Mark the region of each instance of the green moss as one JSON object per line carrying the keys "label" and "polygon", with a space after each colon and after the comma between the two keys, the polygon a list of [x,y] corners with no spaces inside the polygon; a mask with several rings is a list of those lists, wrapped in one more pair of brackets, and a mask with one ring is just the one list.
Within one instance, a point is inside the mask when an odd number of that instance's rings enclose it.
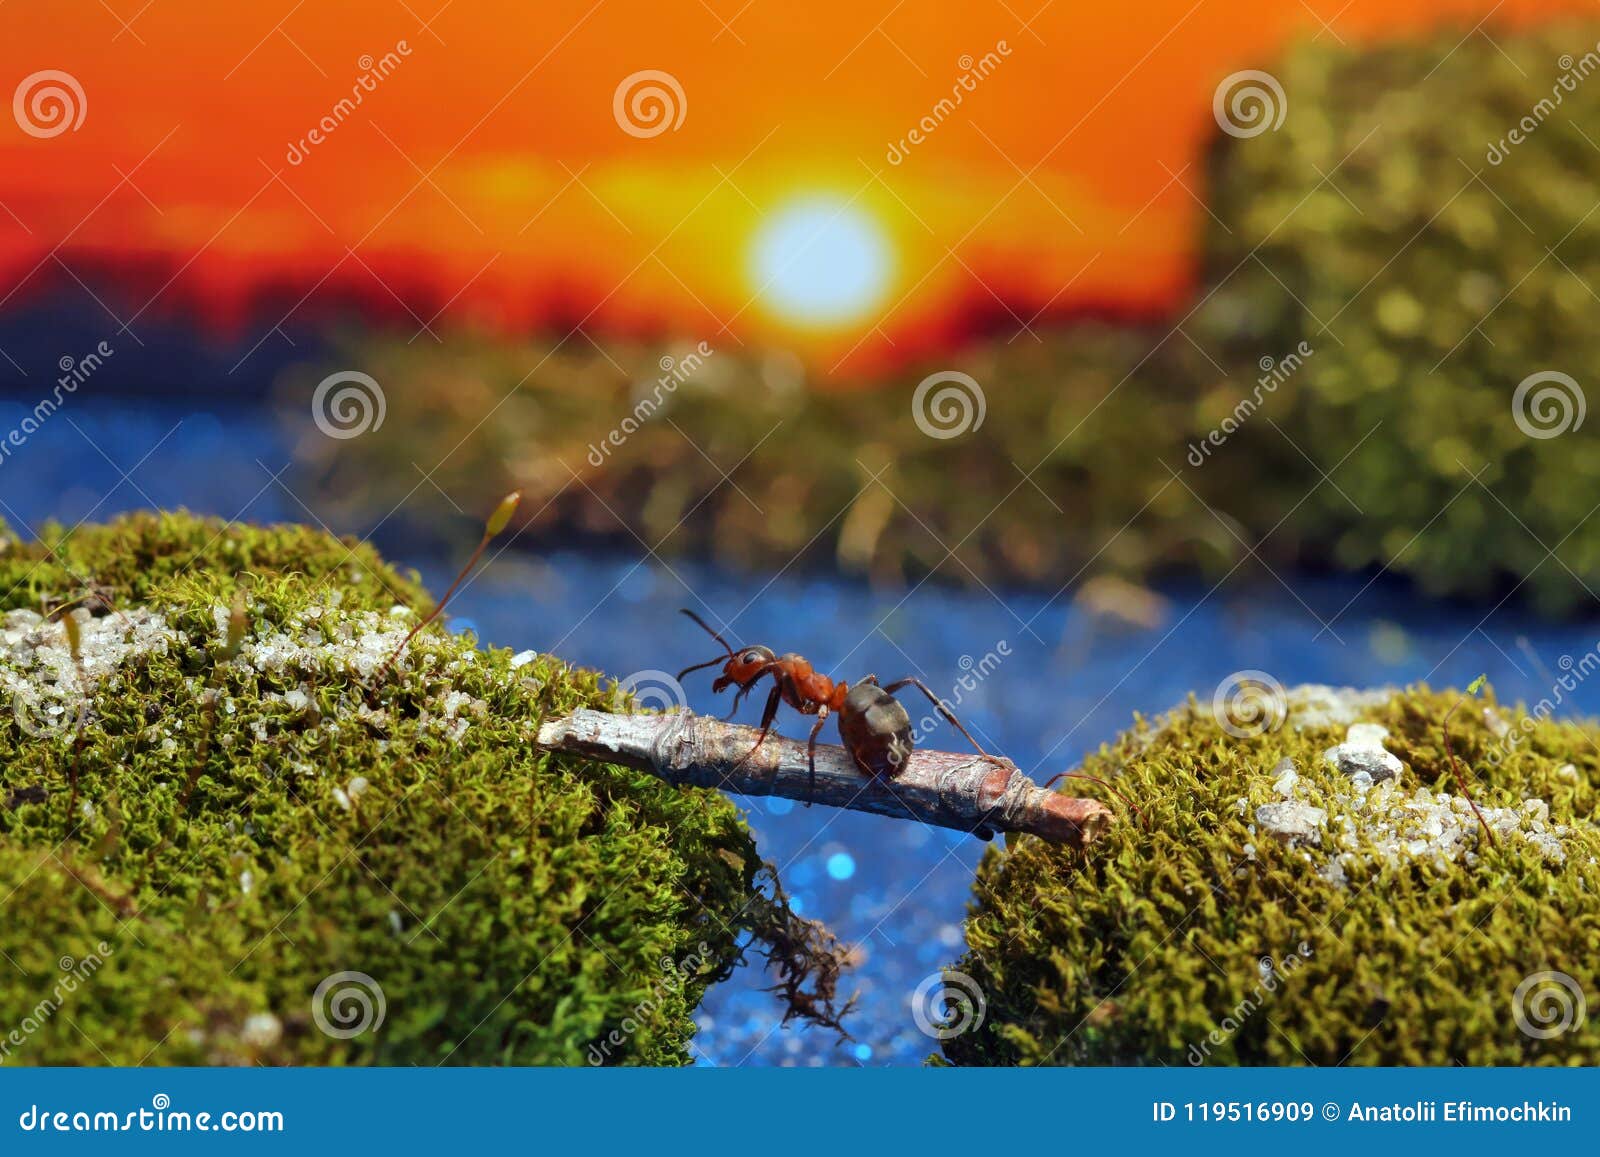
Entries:
{"label": "green moss", "polygon": [[[1497,847],[1481,842],[1471,813],[1451,809],[1464,825],[1460,855],[1441,859],[1418,847],[1384,850],[1374,804],[1357,805],[1345,774],[1324,763],[1323,752],[1346,738],[1346,729],[1298,708],[1280,729],[1244,739],[1228,734],[1205,706],[1192,702],[1161,721],[1140,724],[1085,762],[1085,770],[1115,782],[1143,808],[1147,826],[1123,822],[1085,855],[1026,839],[1010,850],[992,850],[981,865],[967,927],[969,954],[954,967],[972,978],[988,999],[983,1027],[944,1042],[945,1057],[961,1064],[1594,1064],[1600,1061],[1600,1025],[1592,1015],[1580,1028],[1542,1040],[1518,1030],[1513,997],[1524,979],[1543,970],[1565,972],[1595,1000],[1593,961],[1600,950],[1600,831],[1592,820],[1600,789],[1595,725],[1539,720],[1521,744],[1506,744],[1501,711],[1468,700],[1451,723],[1451,741],[1485,810],[1544,800],[1561,858],[1547,858],[1534,834],[1537,805],[1503,820]],[[1460,696],[1424,688],[1375,697],[1356,717],[1388,727],[1387,748],[1407,765],[1388,809],[1401,815],[1457,790],[1442,744],[1442,720]],[[1298,764],[1297,797],[1329,813],[1318,842],[1283,842],[1257,826],[1257,808],[1283,797],[1275,786],[1284,756]],[[1552,1009],[1523,1002],[1533,1027]],[[1260,960],[1274,960],[1273,985],[1264,986]]]}
{"label": "green moss", "polygon": [[[717,793],[673,790],[639,772],[542,755],[528,744],[541,715],[614,701],[597,676],[541,655],[514,668],[511,655],[435,629],[420,634],[386,680],[372,674],[414,618],[427,597],[365,547],[298,528],[257,529],[179,515],[140,515],[23,544],[0,537],[0,612],[42,609],[91,594],[77,611],[85,649],[141,638],[108,672],[84,655],[92,691],[81,734],[70,711],[50,727],[49,702],[0,692],[0,934],[0,1027],[20,1026],[21,1041],[0,1039],[11,1063],[586,1063],[593,1045],[609,1062],[674,1064],[687,1061],[694,1009],[707,985],[729,971],[751,929],[762,864],[736,809]],[[387,1014],[380,1028],[344,1040],[318,1029],[311,1002],[319,982],[338,973],[364,973],[381,988]],[[0,687],[47,685],[49,676],[27,666],[41,630],[63,655],[62,626],[12,614],[0,656]],[[241,649],[230,659],[226,623],[237,592],[249,621]],[[356,1006],[327,1008],[333,1027]],[[96,972],[81,984],[74,972],[92,959]]]}
{"label": "green moss", "polygon": [[[1600,86],[1584,82],[1499,166],[1487,164],[1484,151],[1552,94],[1563,52],[1581,58],[1600,36],[1595,25],[1462,39],[1459,31],[1382,48],[1309,44],[1270,66],[1290,105],[1281,128],[1249,139],[1217,138],[1197,295],[1166,320],[1144,327],[1079,323],[997,338],[867,383],[723,344],[679,385],[659,391],[661,354],[684,358],[685,346],[493,341],[457,334],[423,352],[400,337],[355,336],[327,362],[289,375],[290,414],[310,431],[310,392],[330,368],[359,365],[399,398],[383,428],[348,442],[312,437],[305,483],[394,505],[415,491],[414,461],[441,462],[441,489],[485,507],[513,486],[528,492],[524,512],[550,533],[579,531],[746,567],[786,566],[810,543],[810,560],[894,581],[936,570],[959,581],[1009,579],[1055,586],[1085,566],[1141,578],[1175,567],[1248,577],[1255,568],[1245,542],[1266,562],[1390,568],[1437,592],[1482,596],[1525,578],[1524,593],[1552,611],[1574,607],[1600,582],[1600,523],[1586,517],[1600,476],[1600,424],[1592,420],[1548,441],[1525,436],[1512,417],[1512,393],[1527,375],[1549,368],[1584,379],[1599,357],[1590,286],[1600,285],[1600,214],[1590,214],[1600,157],[1578,128],[1600,122]],[[924,375],[953,368],[971,374],[985,393],[983,426],[949,441],[928,437],[913,418],[913,393]]]}

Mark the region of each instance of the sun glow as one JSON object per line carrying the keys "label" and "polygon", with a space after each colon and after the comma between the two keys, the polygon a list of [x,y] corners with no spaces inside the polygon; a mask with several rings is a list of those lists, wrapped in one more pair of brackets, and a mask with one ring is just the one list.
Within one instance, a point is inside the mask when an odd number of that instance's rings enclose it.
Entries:
{"label": "sun glow", "polygon": [[823,194],[790,201],[763,221],[753,238],[748,270],[758,298],[773,315],[789,324],[810,328],[833,328],[860,320],[881,303],[890,283],[893,263],[887,234],[873,216],[842,199]]}

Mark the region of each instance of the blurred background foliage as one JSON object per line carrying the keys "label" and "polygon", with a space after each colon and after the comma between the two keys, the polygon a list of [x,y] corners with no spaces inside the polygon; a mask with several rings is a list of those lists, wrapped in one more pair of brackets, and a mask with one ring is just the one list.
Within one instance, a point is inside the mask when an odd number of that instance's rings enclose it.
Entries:
{"label": "blurred background foliage", "polygon": [[[684,358],[698,341],[512,341],[457,331],[438,344],[349,331],[326,360],[298,367],[281,381],[285,421],[306,424],[300,468],[326,501],[362,495],[354,515],[405,506],[405,518],[435,525],[461,511],[478,516],[511,486],[525,489],[526,543],[578,535],[753,568],[825,564],[894,584],[935,572],[952,581],[1059,586],[1100,573],[1147,581],[1177,572],[1241,578],[1265,563],[1397,571],[1434,594],[1496,599],[1514,588],[1548,612],[1578,610],[1600,574],[1595,425],[1585,422],[1547,440],[1528,437],[1513,418],[1512,394],[1528,375],[1555,369],[1585,385],[1595,361],[1600,260],[1600,79],[1572,77],[1600,58],[1563,55],[1600,39],[1598,25],[1360,49],[1308,43],[1271,66],[1289,101],[1282,127],[1245,140],[1219,136],[1206,176],[1207,228],[1200,284],[1180,314],[1144,324],[1078,319],[973,344],[958,354],[865,384],[834,382],[786,354],[746,348],[729,334],[705,336],[714,353],[618,446],[605,444],[641,400],[656,396],[662,356]],[[324,374],[356,366],[381,382],[390,404],[383,427],[349,442],[316,436],[306,401]],[[985,393],[983,424],[949,440],[928,437],[913,418],[912,393],[928,373],[970,373]],[[1255,390],[1268,365],[1283,377],[1222,445],[1195,450]],[[1494,164],[1488,150],[1556,91],[1561,106]]]}

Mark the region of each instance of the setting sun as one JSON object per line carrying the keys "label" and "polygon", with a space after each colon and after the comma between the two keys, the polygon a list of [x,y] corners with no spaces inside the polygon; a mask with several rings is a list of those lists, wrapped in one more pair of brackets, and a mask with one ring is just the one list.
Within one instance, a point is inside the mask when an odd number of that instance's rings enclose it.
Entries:
{"label": "setting sun", "polygon": [[892,260],[888,239],[880,225],[867,213],[844,200],[828,196],[814,196],[791,202],[762,223],[753,241],[748,269],[756,297],[781,321],[804,327],[832,327],[858,321],[882,302],[891,278]]}

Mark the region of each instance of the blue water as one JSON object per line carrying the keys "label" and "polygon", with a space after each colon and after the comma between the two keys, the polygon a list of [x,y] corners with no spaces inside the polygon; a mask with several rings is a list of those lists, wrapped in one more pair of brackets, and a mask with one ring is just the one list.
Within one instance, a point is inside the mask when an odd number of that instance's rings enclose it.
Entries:
{"label": "blue water", "polygon": [[[548,650],[619,676],[677,669],[715,654],[717,646],[675,610],[686,605],[731,622],[738,639],[801,652],[837,678],[917,676],[954,700],[957,680],[991,653],[991,674],[961,696],[958,712],[979,738],[1040,778],[1064,770],[1142,713],[1160,712],[1193,692],[1206,699],[1228,674],[1249,668],[1268,672],[1286,686],[1307,681],[1364,686],[1420,680],[1459,686],[1486,672],[1503,699],[1544,697],[1562,655],[1578,656],[1594,648],[1600,625],[1540,621],[1512,601],[1496,609],[1430,602],[1397,581],[1293,576],[1293,593],[1268,575],[1219,589],[1187,583],[1162,589],[1166,612],[1156,627],[1115,630],[1071,606],[1072,592],[962,590],[929,583],[908,591],[880,591],[838,578],[790,573],[774,577],[732,574],[688,561],[562,551],[540,556],[511,549],[463,591],[454,620],[495,645]],[[916,1064],[935,1047],[914,1025],[909,999],[921,980],[962,952],[961,921],[982,843],[940,829],[769,799],[743,801],[764,854],[776,864],[803,913],[823,920],[860,952],[851,980],[861,997],[850,1043],[827,1032],[778,1024],[780,1010],[758,965],[744,969],[707,999],[696,1044],[704,1064]],[[329,517],[295,496],[293,471],[274,481],[290,456],[267,420],[247,414],[202,414],[81,397],[0,466],[0,513],[21,529],[50,516],[70,522],[157,504],[259,521]],[[382,542],[395,562],[417,567],[435,591],[445,587],[459,561]],[[696,711],[721,714],[727,700],[710,695],[711,671],[688,678],[688,701]],[[1580,713],[1600,713],[1600,687],[1582,686],[1569,701]],[[13,428],[23,410],[0,402],[0,431]],[[929,743],[958,749],[963,741],[941,726]],[[806,726],[790,716],[780,729],[803,738]],[[383,511],[361,526],[335,522],[333,530],[362,533]],[[740,717],[754,723],[761,705],[747,701]]]}

